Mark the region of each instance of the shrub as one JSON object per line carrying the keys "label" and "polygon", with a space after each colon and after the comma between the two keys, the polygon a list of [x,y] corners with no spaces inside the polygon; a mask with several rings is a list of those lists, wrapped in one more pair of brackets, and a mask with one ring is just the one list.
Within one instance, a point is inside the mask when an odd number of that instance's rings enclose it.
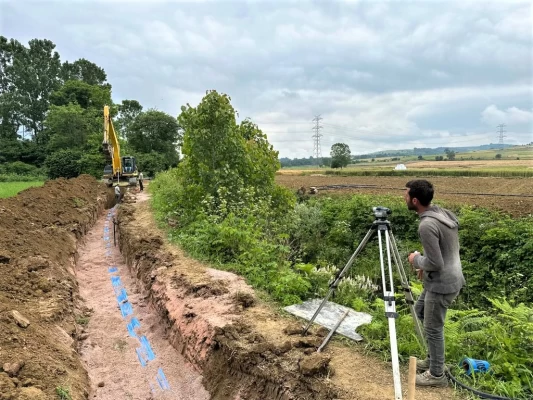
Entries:
{"label": "shrub", "polygon": [[46,158],[45,165],[48,171],[48,177],[51,179],[55,179],[60,177],[69,178],[77,177],[81,172],[80,163],[81,156],[80,152],[71,150],[60,150],[54,153],[53,153]]}

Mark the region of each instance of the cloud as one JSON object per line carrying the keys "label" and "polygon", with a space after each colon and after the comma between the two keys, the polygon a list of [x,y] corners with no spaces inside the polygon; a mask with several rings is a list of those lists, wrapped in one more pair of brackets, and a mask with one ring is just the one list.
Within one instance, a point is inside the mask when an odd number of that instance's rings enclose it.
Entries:
{"label": "cloud", "polygon": [[0,5],[0,28],[4,35],[26,42],[33,37],[45,37],[55,42],[63,59],[87,58],[105,69],[112,84],[114,100],[137,99],[147,108],[152,106],[176,116],[184,103],[197,104],[209,88],[229,94],[241,118],[250,117],[259,123],[282,156],[310,156],[313,150],[311,120],[317,113],[323,116],[323,154],[337,141],[346,141],[354,153],[395,148],[486,143],[494,140],[494,121],[516,125],[516,132],[508,135],[509,143],[531,142],[531,111],[533,107],[533,51],[531,3],[522,1],[486,2],[334,1],[155,1],[105,2],[73,1],[4,0]]}
{"label": "cloud", "polygon": [[492,125],[504,123],[510,125],[528,125],[531,129],[533,122],[533,109],[530,111],[520,109],[516,107],[510,107],[505,110],[500,110],[496,105],[492,104],[484,109],[481,115],[481,120],[489,125]]}

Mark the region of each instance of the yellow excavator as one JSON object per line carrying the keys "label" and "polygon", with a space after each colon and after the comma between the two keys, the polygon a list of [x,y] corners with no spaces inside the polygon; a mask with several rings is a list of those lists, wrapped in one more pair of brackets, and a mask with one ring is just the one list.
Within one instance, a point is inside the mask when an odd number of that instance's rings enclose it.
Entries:
{"label": "yellow excavator", "polygon": [[106,165],[104,169],[103,180],[109,187],[117,184],[120,186],[136,186],[138,181],[138,171],[135,158],[132,156],[120,156],[120,146],[117,133],[116,134],[107,104],[104,108],[104,139],[102,145],[102,150],[106,156],[107,162],[111,162],[111,164]]}

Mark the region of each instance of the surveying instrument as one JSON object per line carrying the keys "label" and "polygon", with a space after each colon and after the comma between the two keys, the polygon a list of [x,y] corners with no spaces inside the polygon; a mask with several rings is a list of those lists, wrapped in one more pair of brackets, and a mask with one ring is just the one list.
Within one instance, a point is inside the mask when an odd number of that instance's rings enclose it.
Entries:
{"label": "surveying instrument", "polygon": [[[396,241],[392,232],[390,223],[386,217],[391,214],[391,210],[380,206],[372,208],[375,218],[371,227],[343,269],[339,271],[330,285],[329,290],[325,297],[304,329],[303,334],[305,335],[327,301],[337,288],[339,284],[351,267],[358,255],[359,255],[375,232],[377,231],[378,236],[383,298],[385,305],[385,315],[388,320],[391,350],[395,396],[395,400],[402,400],[401,384],[397,343],[395,321],[399,317],[396,311],[391,256],[391,252],[401,280],[401,285],[405,295],[406,302],[409,306],[421,347],[426,354],[427,352],[427,346],[424,335],[422,325],[416,314],[414,307],[415,303],[408,279],[398,251]],[[384,254],[382,240],[384,234],[388,268],[385,268],[384,261]]]}

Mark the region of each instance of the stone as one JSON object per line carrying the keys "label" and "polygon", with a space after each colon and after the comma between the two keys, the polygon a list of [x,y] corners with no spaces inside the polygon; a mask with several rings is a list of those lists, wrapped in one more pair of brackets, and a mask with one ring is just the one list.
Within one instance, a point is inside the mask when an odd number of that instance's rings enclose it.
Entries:
{"label": "stone", "polygon": [[18,361],[20,362],[8,363],[4,363],[2,368],[4,372],[8,374],[11,377],[16,377],[24,365],[24,361]]}
{"label": "stone", "polygon": [[13,319],[14,318],[17,325],[23,328],[27,328],[30,324],[29,320],[20,314],[18,311],[14,310],[12,312]]}
{"label": "stone", "polygon": [[100,381],[97,386],[100,387],[104,387],[105,386],[105,382],[104,381]]}

